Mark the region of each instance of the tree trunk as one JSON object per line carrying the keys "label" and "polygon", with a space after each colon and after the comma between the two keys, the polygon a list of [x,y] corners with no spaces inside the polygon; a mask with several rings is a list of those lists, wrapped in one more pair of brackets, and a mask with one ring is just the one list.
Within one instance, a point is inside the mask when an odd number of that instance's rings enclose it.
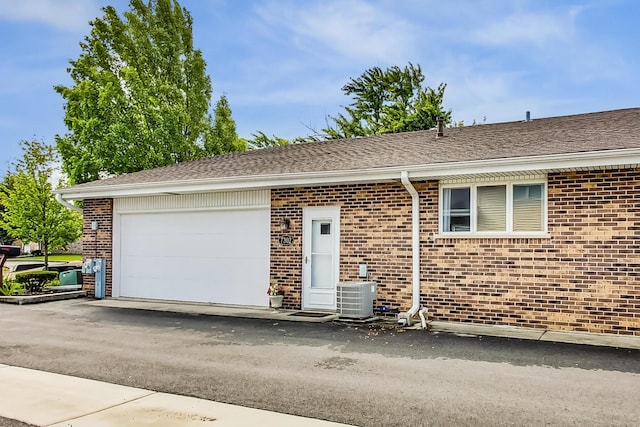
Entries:
{"label": "tree trunk", "polygon": [[48,244],[45,242],[42,243],[44,258],[44,267],[45,271],[47,271],[49,267],[49,261]]}
{"label": "tree trunk", "polygon": [[0,286],[2,286],[3,282],[3,270],[4,264],[7,258],[5,254],[0,254]]}

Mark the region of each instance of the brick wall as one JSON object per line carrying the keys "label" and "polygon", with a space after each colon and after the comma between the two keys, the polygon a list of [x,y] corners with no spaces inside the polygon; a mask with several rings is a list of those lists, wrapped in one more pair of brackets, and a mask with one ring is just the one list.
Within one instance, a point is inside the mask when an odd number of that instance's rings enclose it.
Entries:
{"label": "brick wall", "polygon": [[[433,238],[438,229],[438,181],[414,183],[421,196],[421,278],[422,304],[428,307],[430,319],[580,331],[640,335],[640,169],[599,172],[550,173],[548,177],[548,238]],[[285,307],[291,309],[301,308],[302,261],[302,209],[307,206],[341,206],[340,281],[358,280],[358,264],[365,263],[369,268],[369,279],[378,282],[378,299],[374,305],[404,310],[411,306],[411,197],[400,183],[273,189],[271,204],[271,273],[285,288]],[[83,251],[85,257],[103,257],[107,259],[107,295],[111,295],[112,241],[112,199],[85,200]],[[93,275],[84,275],[85,287],[93,293]],[[279,229],[282,219],[290,220],[290,230],[284,233]],[[285,233],[293,239],[290,245],[281,244],[279,238]],[[95,220],[101,224],[96,232],[91,230],[90,223]]]}
{"label": "brick wall", "polygon": [[[303,208],[309,206],[341,206],[340,231],[340,281],[358,280],[358,266],[363,263],[368,265],[369,279],[378,282],[378,299],[375,306],[384,305],[393,308],[404,307],[411,304],[411,197],[400,183],[388,184],[365,184],[361,185],[280,189],[272,190],[271,223],[271,277],[275,277],[285,288],[284,308],[301,309],[302,261],[302,222]],[[280,245],[279,238],[284,233],[294,238],[290,246]],[[286,217],[290,222],[290,230],[286,233],[280,232],[280,224]]]}
{"label": "brick wall", "polygon": [[438,187],[433,184],[423,195],[423,207],[426,200],[431,200],[432,208],[424,209],[422,217],[422,303],[429,307],[431,319],[580,331],[640,335],[640,175],[638,170],[616,170],[604,172],[552,173],[548,176],[548,238],[511,239],[507,238],[479,238],[431,239],[438,229],[437,207]]}
{"label": "brick wall", "polygon": [[[421,196],[421,280],[422,304],[428,307],[430,319],[565,330],[640,335],[640,175],[638,170],[614,170],[605,172],[551,173],[548,177],[548,238],[434,238],[438,231],[438,181],[414,183]],[[301,304],[302,208],[306,206],[341,206],[340,280],[358,280],[358,263],[369,264],[370,279],[379,283],[376,305],[405,310],[411,306],[411,198],[400,183],[280,189],[272,191],[271,275],[286,287],[285,307],[298,310]],[[284,246],[279,243],[280,223],[284,217],[291,221],[292,246]]]}
{"label": "brick wall", "polygon": [[[106,258],[106,296],[112,296],[112,253],[113,231],[113,199],[85,199],[84,204],[83,215],[84,219],[83,224],[82,249],[83,259],[92,258]],[[83,289],[88,291],[90,296],[94,296],[95,286],[95,276],[92,274],[83,274]],[[92,230],[91,225],[92,221],[98,221],[98,230]]]}

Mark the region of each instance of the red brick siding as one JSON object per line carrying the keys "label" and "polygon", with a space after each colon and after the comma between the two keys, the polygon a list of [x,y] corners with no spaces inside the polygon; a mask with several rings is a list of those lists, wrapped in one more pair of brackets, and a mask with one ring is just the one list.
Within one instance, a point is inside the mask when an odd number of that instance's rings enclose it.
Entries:
{"label": "red brick siding", "polygon": [[[297,309],[301,307],[302,261],[302,222],[303,208],[309,206],[340,206],[340,281],[358,280],[358,266],[363,263],[368,265],[369,279],[379,283],[377,305],[385,305],[395,309],[411,304],[411,293],[406,291],[411,286],[411,197],[401,184],[392,184],[369,184],[342,186],[278,189],[272,190],[271,223],[271,277],[275,277],[285,288],[285,308]],[[289,246],[279,244],[279,238],[283,233],[293,236],[293,244]],[[283,219],[290,219],[290,229],[287,234],[280,231],[280,224]]]}
{"label": "red brick siding", "polygon": [[[601,172],[551,173],[548,177],[548,238],[433,238],[438,230],[438,185],[436,181],[414,183],[421,196],[421,280],[422,304],[428,307],[430,319],[580,331],[614,333],[640,336],[640,169],[626,169]],[[379,283],[377,304],[404,310],[411,305],[411,197],[400,183],[277,189],[272,190],[271,247],[271,275],[286,287],[285,308],[299,309],[301,304],[302,260],[302,208],[308,206],[341,206],[340,281],[358,280],[358,265],[365,262],[369,267],[369,278]],[[83,251],[85,258],[97,256],[107,258],[107,295],[111,295],[112,241],[112,199],[85,200]],[[280,245],[279,238],[284,233],[294,238],[290,246]],[[93,292],[93,276],[84,274],[85,288]],[[290,231],[280,232],[280,222],[285,218],[290,221]],[[94,219],[101,224],[97,232],[92,231],[90,225]]]}
{"label": "red brick siding", "polygon": [[[112,296],[112,264],[113,220],[113,199],[86,199],[84,203],[83,216],[84,214],[82,245],[82,253],[84,259],[91,258],[102,258],[106,259],[106,296]],[[83,274],[83,289],[88,291],[90,296],[94,296],[95,286],[95,276],[92,274]],[[91,225],[92,221],[98,221],[98,230],[92,230]]]}
{"label": "red brick siding", "polygon": [[[600,172],[552,173],[548,176],[548,238],[433,238],[438,232],[438,182],[414,183],[421,196],[421,280],[422,304],[428,307],[430,319],[632,335],[640,335],[640,175],[637,169]],[[379,283],[377,306],[384,305],[393,308],[408,309],[411,303],[411,198],[401,184],[370,184],[366,185],[283,189],[272,191],[272,232],[271,275],[286,287],[286,308],[301,308],[302,208],[306,206],[341,206],[341,237],[340,280],[357,280],[358,263],[369,264],[370,279]],[[284,217],[291,221],[290,235],[294,238],[292,246],[279,245],[280,223]]]}
{"label": "red brick siding", "polygon": [[548,177],[548,229],[550,238],[533,238],[521,239],[497,238],[430,239],[438,229],[437,207],[438,189],[435,184],[425,192],[423,200],[432,200],[435,208],[424,209],[422,233],[422,303],[427,306],[432,319],[580,331],[640,335],[640,175],[638,170],[617,170],[608,172],[551,173]]}

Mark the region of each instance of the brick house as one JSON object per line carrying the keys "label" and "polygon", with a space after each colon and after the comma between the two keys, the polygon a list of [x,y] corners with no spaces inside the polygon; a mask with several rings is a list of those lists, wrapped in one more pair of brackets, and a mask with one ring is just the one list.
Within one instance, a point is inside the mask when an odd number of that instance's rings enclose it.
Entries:
{"label": "brick house", "polygon": [[[428,307],[429,319],[438,320],[631,335],[640,336],[640,108],[559,117],[292,145],[209,158],[121,176],[57,190],[63,199],[84,199],[83,255],[107,258],[107,296],[268,306],[266,291],[270,277],[285,287],[285,309],[336,310],[336,282],[363,280],[359,266],[367,265],[366,279],[377,282],[376,307],[386,307],[410,318],[421,307]],[[85,276],[85,287],[92,288],[91,276]]]}

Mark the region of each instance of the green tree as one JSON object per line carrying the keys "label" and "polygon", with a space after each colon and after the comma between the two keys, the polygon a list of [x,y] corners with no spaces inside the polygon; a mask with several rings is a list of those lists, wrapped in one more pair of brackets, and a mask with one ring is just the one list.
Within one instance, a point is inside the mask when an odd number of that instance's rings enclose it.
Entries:
{"label": "green tree", "polygon": [[[8,188],[12,188],[12,176],[8,170],[3,179],[3,183],[0,183],[0,193],[6,194]],[[10,235],[1,225],[0,228],[0,244],[11,244],[15,239],[15,237]],[[1,202],[1,197],[0,200],[0,217],[6,210]]]}
{"label": "green tree", "polygon": [[208,152],[215,153],[222,153],[244,151],[246,150],[246,141],[238,137],[235,122],[232,117],[232,113],[226,96],[222,95],[216,105],[215,114],[214,125],[211,136],[206,143],[206,148]]}
{"label": "green tree", "polygon": [[410,64],[402,69],[396,66],[383,70],[378,67],[369,69],[356,79],[351,79],[341,90],[347,95],[352,96],[353,102],[345,107],[345,112],[335,117],[329,116],[327,120],[327,128],[322,130],[327,138],[332,139],[429,129],[435,126],[439,116],[447,123],[451,120],[451,111],[444,111],[442,105],[446,86],[443,82],[435,89],[421,85],[425,78],[419,65]]}
{"label": "green tree", "polygon": [[210,143],[213,125],[209,111],[212,88],[201,51],[193,48],[192,21],[190,13],[175,0],[130,0],[130,9],[120,16],[112,5],[103,8],[104,16],[91,22],[91,33],[80,43],[81,53],[78,59],[70,61],[69,73],[73,81],[73,86],[57,85],[54,89],[65,99],[65,123],[70,131],[62,137],[57,137],[58,150],[62,158],[62,168],[73,184],[95,180],[107,175],[127,173],[221,153],[229,147]]}
{"label": "green tree", "polygon": [[23,157],[14,164],[15,171],[11,172],[10,186],[6,182],[0,185],[0,203],[5,209],[0,215],[0,227],[6,230],[12,235],[26,242],[39,242],[45,257],[45,269],[48,268],[48,256],[51,251],[63,247],[76,240],[81,236],[82,224],[82,216],[77,212],[71,211],[56,202],[52,192],[53,187],[49,179],[55,171],[55,165],[58,160],[54,147],[46,145],[42,141],[21,141]]}
{"label": "green tree", "polygon": [[[256,133],[252,133],[252,139],[247,142],[249,148],[254,149],[264,148],[268,147],[277,146],[287,145],[292,141],[273,135],[272,137],[268,137],[265,133],[261,131],[257,131]],[[294,142],[298,142],[295,139]]]}

